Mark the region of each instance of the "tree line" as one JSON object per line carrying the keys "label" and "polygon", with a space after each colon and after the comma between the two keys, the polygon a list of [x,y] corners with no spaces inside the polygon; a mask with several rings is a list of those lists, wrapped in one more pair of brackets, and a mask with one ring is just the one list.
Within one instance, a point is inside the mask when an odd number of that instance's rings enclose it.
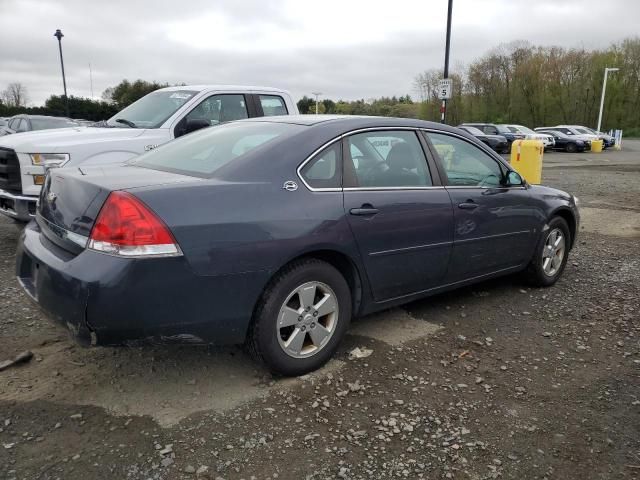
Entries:
{"label": "tree line", "polygon": [[[115,86],[107,88],[102,94],[101,100],[98,100],[70,95],[68,99],[69,109],[69,117],[77,119],[83,119],[95,121],[105,120],[114,115],[119,111],[150,92],[170,85],[156,82],[151,82],[139,79],[132,82],[125,79]],[[43,106],[28,107],[28,93],[26,87],[19,83],[12,83],[0,93],[0,116],[8,117],[20,113],[57,116],[66,116],[66,109],[64,95],[52,95],[45,101]]]}
{"label": "tree line", "polygon": [[[630,134],[640,135],[640,37],[626,39],[600,50],[537,46],[527,42],[518,41],[500,45],[468,65],[454,68],[450,76],[453,81],[453,98],[447,102],[447,123],[455,125],[468,121],[524,124],[533,127],[563,123],[596,126],[605,67],[619,67],[619,71],[609,75],[602,129],[623,128]],[[409,95],[356,100],[352,101],[323,99],[318,103],[318,113],[357,115],[373,115],[415,118],[439,121],[441,101],[437,98],[438,82],[442,77],[442,70],[430,69],[416,75],[414,82],[416,100]],[[149,92],[169,85],[156,82],[124,80],[117,85],[106,89],[100,100],[69,96],[70,117],[102,121]],[[51,95],[41,107],[26,107],[29,95],[23,85],[15,83],[0,93],[0,116],[9,116],[18,113],[34,113],[61,116],[65,114],[64,99],[61,95]],[[316,113],[316,99],[305,96],[297,102],[302,114]]]}

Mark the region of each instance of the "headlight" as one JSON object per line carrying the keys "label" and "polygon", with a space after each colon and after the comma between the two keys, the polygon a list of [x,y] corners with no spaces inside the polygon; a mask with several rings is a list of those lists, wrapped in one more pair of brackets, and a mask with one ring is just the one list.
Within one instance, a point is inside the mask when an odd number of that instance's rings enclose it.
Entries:
{"label": "headlight", "polygon": [[70,155],[65,153],[35,153],[30,155],[31,160],[33,165],[41,165],[47,168],[53,168],[62,166],[70,160]]}

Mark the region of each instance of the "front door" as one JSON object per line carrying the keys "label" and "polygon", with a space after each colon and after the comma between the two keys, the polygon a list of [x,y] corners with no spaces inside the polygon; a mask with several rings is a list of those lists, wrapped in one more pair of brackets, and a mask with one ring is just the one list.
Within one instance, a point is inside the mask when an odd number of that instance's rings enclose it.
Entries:
{"label": "front door", "polygon": [[453,219],[451,202],[445,189],[441,186],[433,164],[430,168],[417,133],[411,130],[374,130],[348,136],[344,141],[344,207],[353,233],[360,250],[375,300],[382,301],[426,290],[439,285],[445,277],[453,241]]}
{"label": "front door", "polygon": [[460,137],[448,134],[428,132],[427,135],[439,156],[447,178],[447,190],[450,196],[454,212],[454,245],[446,283],[460,281],[524,265],[531,258],[535,241],[536,217],[537,210],[533,207],[528,190],[523,186],[505,186],[504,178],[508,168],[479,147]]}

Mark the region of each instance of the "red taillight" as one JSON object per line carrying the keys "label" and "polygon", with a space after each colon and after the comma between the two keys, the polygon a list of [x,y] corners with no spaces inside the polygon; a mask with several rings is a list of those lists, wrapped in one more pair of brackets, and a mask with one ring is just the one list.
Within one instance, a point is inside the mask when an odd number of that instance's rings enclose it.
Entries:
{"label": "red taillight", "polygon": [[179,250],[176,242],[168,228],[145,204],[133,195],[126,192],[111,192],[99,213],[90,235],[89,248],[102,252],[126,256],[171,255],[179,254]]}

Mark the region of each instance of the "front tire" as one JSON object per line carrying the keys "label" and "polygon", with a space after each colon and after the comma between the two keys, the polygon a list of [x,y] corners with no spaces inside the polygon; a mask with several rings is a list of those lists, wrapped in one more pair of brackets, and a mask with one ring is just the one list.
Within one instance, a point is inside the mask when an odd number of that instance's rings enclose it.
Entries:
{"label": "front tire", "polygon": [[560,217],[553,217],[549,223],[547,229],[543,231],[539,241],[534,255],[525,273],[525,277],[531,285],[539,287],[549,287],[556,283],[562,274],[565,268],[571,243],[571,236],[569,228],[566,221]]}
{"label": "front tire", "polygon": [[351,318],[351,294],[348,284],[338,270],[328,263],[315,259],[306,259],[292,263],[275,276],[265,290],[257,306],[247,340],[249,351],[255,359],[264,363],[272,372],[288,376],[301,375],[317,369],[327,362],[335,352],[346,331]]}
{"label": "front tire", "polygon": [[577,145],[574,143],[568,143],[566,146],[565,151],[568,153],[576,153],[578,149],[577,150]]}

